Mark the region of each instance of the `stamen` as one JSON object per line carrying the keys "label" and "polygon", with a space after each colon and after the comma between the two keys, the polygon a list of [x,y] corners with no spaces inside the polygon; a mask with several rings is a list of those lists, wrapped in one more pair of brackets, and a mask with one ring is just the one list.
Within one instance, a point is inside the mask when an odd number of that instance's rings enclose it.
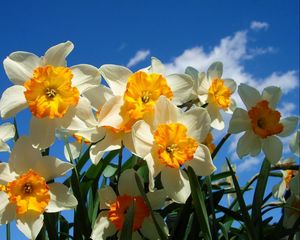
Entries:
{"label": "stamen", "polygon": [[51,88],[46,88],[45,93],[48,98],[54,98],[56,95],[56,90]]}
{"label": "stamen", "polygon": [[25,183],[25,184],[23,188],[25,193],[28,194],[32,193],[33,189],[31,184],[29,183]]}

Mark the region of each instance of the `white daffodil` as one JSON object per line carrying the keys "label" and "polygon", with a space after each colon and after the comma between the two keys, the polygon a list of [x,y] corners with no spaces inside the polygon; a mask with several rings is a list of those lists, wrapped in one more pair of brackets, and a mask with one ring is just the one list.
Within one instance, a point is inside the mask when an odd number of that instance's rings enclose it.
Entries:
{"label": "white daffodil", "polygon": [[[118,196],[110,186],[106,186],[99,190],[100,208],[100,213],[96,220],[91,237],[93,240],[104,239],[115,234],[118,230],[118,233],[122,228],[125,220],[126,212],[135,200],[135,209],[133,223],[133,228],[132,239],[136,240],[139,239],[143,239],[139,233],[140,232],[148,239],[156,240],[160,239],[155,226],[148,207],[138,188],[135,178],[135,170],[130,169],[123,172],[120,177],[118,185],[118,190],[119,194]],[[163,207],[165,199],[165,194],[163,190],[158,190],[155,192],[151,192],[147,193],[147,197],[149,200],[153,210],[161,209]],[[168,236],[168,229],[162,217],[158,213],[154,213],[156,220]]]}
{"label": "white daffodil", "polygon": [[7,57],[4,61],[4,68],[8,77],[15,85],[6,89],[2,95],[0,102],[0,114],[2,118],[7,118],[15,116],[18,112],[28,107],[33,116],[30,126],[30,130],[33,143],[40,148],[48,148],[54,141],[56,128],[63,127],[72,130],[82,129],[89,120],[89,115],[85,115],[90,107],[88,101],[80,96],[84,91],[99,85],[100,75],[98,69],[90,65],[83,64],[70,67],[66,67],[66,57],[72,50],[74,46],[71,42],[67,42],[56,45],[47,50],[44,56],[40,57],[28,52],[14,52]]}
{"label": "white daffodil", "polygon": [[161,171],[161,181],[168,196],[177,202],[182,203],[186,201],[190,193],[190,186],[187,174],[182,168],[190,166],[194,169],[195,173],[200,176],[206,176],[211,174],[216,169],[212,162],[210,151],[205,145],[201,144],[206,137],[210,130],[210,117],[206,110],[202,108],[194,108],[184,113],[173,104],[165,97],[161,96],[157,102],[154,111],[154,119],[151,125],[142,120],[137,122],[133,127],[133,140],[136,154],[146,160],[149,170],[149,186],[152,191],[154,188],[154,179]]}
{"label": "white daffodil", "polygon": [[[100,67],[101,74],[111,89],[106,89],[102,95],[98,94],[104,89],[95,89],[88,91],[85,95],[90,101],[95,109],[99,112],[98,117],[98,122],[97,127],[93,130],[80,132],[78,133],[93,142],[98,142],[90,148],[90,153],[91,159],[94,164],[98,163],[104,153],[105,152],[121,148],[122,144],[131,151],[133,151],[133,147],[131,135],[131,129],[133,125],[137,120],[149,118],[153,112],[154,106],[159,96],[163,95],[172,100],[177,105],[181,104],[188,100],[192,89],[192,80],[188,75],[182,74],[174,74],[165,76],[165,70],[163,65],[157,58],[152,58],[151,66],[134,73],[122,66],[114,65],[104,65]],[[104,101],[101,99],[106,99],[107,102],[103,105]]]}
{"label": "white daffodil", "polygon": [[1,125],[0,126],[0,152],[10,152],[10,148],[8,144],[6,142],[13,138],[15,135],[15,128],[13,124],[9,123],[5,123]]}
{"label": "white daffodil", "polygon": [[267,159],[274,164],[280,160],[282,154],[283,146],[282,141],[276,136],[283,137],[289,136],[294,130],[298,123],[299,119],[298,117],[289,117],[282,119],[279,111],[275,110],[278,102],[280,100],[282,93],[280,88],[272,86],[265,88],[261,95],[256,89],[245,84],[241,84],[238,89],[239,94],[247,109],[247,111],[238,107],[234,112],[230,123],[228,132],[234,134],[245,131],[245,133],[239,140],[237,146],[237,155],[241,158],[249,154],[252,156],[258,155],[262,149]]}
{"label": "white daffodil", "polygon": [[[292,177],[297,174],[297,171],[293,170],[283,170],[285,171],[281,171],[282,175],[282,180],[272,188],[272,193],[274,198],[281,200],[283,202],[285,202],[285,200],[284,196],[287,189],[288,191]],[[295,162],[293,159],[289,158],[275,165],[278,166],[276,165],[282,166],[290,166],[295,164]]]}
{"label": "white daffodil", "polygon": [[296,222],[300,217],[300,175],[298,174],[294,176],[290,183],[290,186],[291,194],[289,198],[286,203],[284,210],[283,226],[288,229],[293,227]]}
{"label": "white daffodil", "polygon": [[209,66],[206,76],[204,72],[199,72],[195,69],[191,67],[186,68],[186,73],[190,75],[194,79],[194,84],[193,95],[197,96],[201,105],[209,104],[206,107],[211,119],[211,127],[221,131],[225,126],[223,118],[220,112],[221,109],[227,113],[232,114],[236,106],[234,99],[230,96],[235,92],[236,88],[236,84],[234,80],[230,79],[225,79],[221,78],[223,71],[223,66],[221,62],[216,62]]}
{"label": "white daffodil", "polygon": [[300,157],[300,131],[299,129],[294,133],[296,134],[293,134],[289,144],[289,146],[291,150],[296,156]]}
{"label": "white daffodil", "polygon": [[28,137],[21,137],[15,144],[8,163],[0,163],[0,224],[6,224],[11,221],[16,220],[17,226],[25,235],[28,239],[35,239],[43,226],[43,212],[56,212],[74,208],[77,204],[77,200],[65,185],[58,183],[46,183],[50,180],[62,176],[68,171],[73,168],[72,164],[64,162],[56,158],[48,156],[42,156],[39,150],[32,147],[32,144]]}

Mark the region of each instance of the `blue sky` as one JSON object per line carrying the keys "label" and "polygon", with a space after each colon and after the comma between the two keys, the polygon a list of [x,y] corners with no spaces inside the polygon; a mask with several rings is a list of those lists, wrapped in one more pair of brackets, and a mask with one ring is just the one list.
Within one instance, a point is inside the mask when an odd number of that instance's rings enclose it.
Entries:
{"label": "blue sky", "polygon": [[[94,0],[86,1],[61,1],[57,0],[47,1],[33,1],[2,1],[0,9],[0,24],[1,28],[0,47],[0,57],[1,61],[12,52],[20,50],[31,52],[41,55],[50,47],[58,43],[68,40],[74,42],[75,48],[68,58],[68,66],[83,63],[91,64],[97,67],[105,63],[128,65],[134,70],[147,66],[151,56],[155,56],[165,62],[169,72],[182,72],[186,66],[191,65],[200,70],[206,70],[209,64],[219,59],[224,62],[224,76],[234,78],[238,83],[246,82],[256,86],[259,90],[270,84],[281,86],[285,94],[280,108],[284,116],[299,114],[299,1],[295,0],[285,1],[274,0],[264,1],[195,1],[143,1],[139,0],[131,1],[98,1]],[[225,147],[232,153],[232,158],[240,167],[241,183],[259,169],[261,159],[253,158],[238,160],[234,152],[236,138],[232,138],[233,142]],[[0,93],[12,85],[6,77],[3,67],[0,67]],[[25,112],[18,116],[19,121],[29,115]],[[26,123],[22,122],[22,132],[26,133]],[[4,226],[0,226],[0,234],[4,233]],[[225,133],[217,134],[218,138]]]}

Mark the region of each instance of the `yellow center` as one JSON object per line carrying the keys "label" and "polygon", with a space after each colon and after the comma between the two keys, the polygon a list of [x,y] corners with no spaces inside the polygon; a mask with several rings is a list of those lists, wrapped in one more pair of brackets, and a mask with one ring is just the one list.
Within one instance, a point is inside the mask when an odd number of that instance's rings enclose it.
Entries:
{"label": "yellow center", "polygon": [[150,212],[144,200],[141,196],[135,196],[121,195],[123,196],[118,196],[115,202],[111,204],[110,203],[110,208],[108,214],[108,218],[115,226],[117,230],[121,230],[123,226],[125,218],[127,211],[132,204],[133,201],[135,201],[135,208],[133,224],[133,231],[140,229],[142,225],[145,218],[149,216]]}
{"label": "yellow center", "polygon": [[128,115],[129,113],[130,118],[137,120],[142,118],[145,113],[152,111],[155,104],[159,97],[163,95],[172,100],[173,95],[172,91],[168,85],[166,80],[162,75],[154,73],[150,74],[140,71],[135,73],[129,77],[124,97],[124,106]]}
{"label": "yellow center", "polygon": [[262,138],[266,138],[269,136],[280,133],[283,129],[283,125],[279,122],[281,116],[280,112],[276,111],[268,107],[269,104],[267,100],[263,100],[259,102],[253,107],[248,111],[248,115],[251,121],[252,128],[255,134],[261,137]]}
{"label": "yellow center", "polygon": [[232,93],[230,89],[224,84],[224,80],[220,79],[214,79],[208,91],[208,103],[210,104],[214,104],[221,108],[225,110],[227,110],[230,105],[231,101],[231,95]]}
{"label": "yellow center", "polygon": [[24,92],[29,108],[33,115],[39,118],[49,117],[50,119],[59,118],[63,117],[67,111],[70,106],[76,106],[79,100],[79,92],[77,88],[72,86],[71,79],[74,77],[70,69],[66,67],[55,67],[50,65],[46,65],[48,66],[39,67],[34,70],[33,76],[34,77],[24,83],[24,86],[27,90]]}
{"label": "yellow center", "polygon": [[174,168],[178,168],[187,161],[193,159],[196,150],[198,146],[197,141],[187,136],[187,128],[183,125],[179,123],[174,123],[170,124],[163,124],[159,125],[154,133],[154,139],[156,144],[158,157],[161,163],[167,166]]}
{"label": "yellow center", "polygon": [[284,179],[286,186],[287,187],[289,187],[289,185],[293,176],[293,170],[286,170],[287,175],[286,175]]}
{"label": "yellow center", "polygon": [[8,195],[9,201],[16,205],[16,211],[18,215],[24,214],[28,211],[32,211],[36,212],[40,214],[43,213],[49,202],[50,198],[49,189],[44,178],[38,175],[37,173],[30,169],[28,172],[20,176],[15,180],[9,183],[5,186],[1,185],[0,188],[1,191],[5,191]]}
{"label": "yellow center", "polygon": [[211,133],[209,132],[205,139],[203,143],[205,145],[209,148],[210,153],[212,154],[215,149],[216,148],[214,143],[213,142],[213,137]]}

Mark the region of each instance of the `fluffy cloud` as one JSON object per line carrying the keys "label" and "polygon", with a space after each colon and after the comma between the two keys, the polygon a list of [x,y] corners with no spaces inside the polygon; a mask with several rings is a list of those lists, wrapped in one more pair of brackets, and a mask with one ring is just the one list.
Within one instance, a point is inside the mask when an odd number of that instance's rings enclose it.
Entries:
{"label": "fluffy cloud", "polygon": [[250,25],[250,28],[255,31],[264,30],[268,29],[269,28],[269,24],[266,22],[252,21]]}
{"label": "fluffy cloud", "polygon": [[127,67],[131,67],[136,65],[140,62],[146,59],[150,54],[150,50],[141,50],[137,51],[135,55],[130,59],[127,65]]}
{"label": "fluffy cloud", "polygon": [[242,163],[238,164],[237,169],[238,173],[240,173],[244,172],[249,171],[255,168],[256,170],[258,165],[259,167],[261,164],[262,159],[256,158],[251,157],[249,158],[241,160],[243,161]]}

